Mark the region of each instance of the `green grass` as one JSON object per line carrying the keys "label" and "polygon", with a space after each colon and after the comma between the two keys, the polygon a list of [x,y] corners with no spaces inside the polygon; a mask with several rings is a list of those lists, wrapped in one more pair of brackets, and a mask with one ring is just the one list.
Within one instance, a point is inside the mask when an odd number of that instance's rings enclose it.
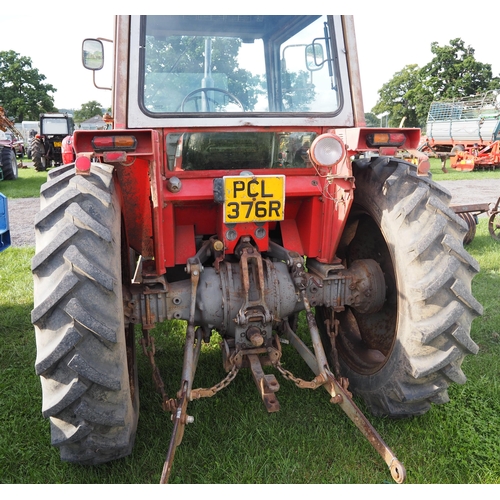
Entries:
{"label": "green grass", "polygon": [[434,181],[453,180],[469,180],[476,179],[474,180],[487,179],[496,179],[500,178],[500,169],[479,169],[469,172],[464,172],[452,169],[449,160],[446,162],[447,173],[443,172],[440,160],[434,158],[430,158],[431,169],[430,170]]}
{"label": "green grass", "polygon": [[[31,166],[28,168],[18,169],[18,179],[14,180],[2,181],[0,183],[0,192],[10,199],[17,198],[27,198],[38,197],[40,193],[40,187],[47,179],[47,172],[38,172]],[[23,161],[25,165],[32,165],[31,162],[27,162],[25,158]]]}
{"label": "green grass", "polygon": [[[326,391],[301,390],[277,374],[281,387],[278,393],[281,411],[269,415],[265,410],[249,373],[242,370],[230,385],[215,396],[190,403],[188,412],[195,417],[195,423],[187,427],[183,441],[177,451],[171,478],[173,483],[240,483],[313,484],[392,483],[391,477],[385,464],[338,406],[330,404]],[[0,484],[55,484],[158,483],[168,447],[172,425],[168,414],[162,411],[159,396],[155,390],[149,365],[142,352],[138,352],[141,401],[141,410],[136,444],[132,456],[97,467],[86,467],[60,462],[57,450],[50,445],[49,422],[42,418],[40,381],[34,372],[36,348],[29,314],[33,306],[30,263],[34,248],[9,248],[0,255]],[[476,356],[466,356],[463,367],[469,381],[463,386],[454,385],[449,389],[450,403],[433,408],[423,417],[397,421],[366,416],[405,466],[408,484],[500,484],[500,392],[500,312],[498,297],[500,286],[500,244],[489,236],[486,218],[481,217],[476,236],[468,249],[482,267],[473,282],[473,294],[484,305],[484,315],[473,322],[471,335],[481,349]],[[173,396],[179,388],[183,348],[183,328],[180,322],[157,325],[154,331],[158,346],[156,357],[169,395]],[[223,379],[220,351],[215,342],[204,346],[195,382],[195,387],[209,387]],[[310,372],[289,346],[284,346],[285,365],[297,376],[310,379]]]}
{"label": "green grass", "polygon": [[47,179],[47,172],[38,172],[34,169],[31,161],[27,160],[27,158],[23,158],[23,164],[29,166],[28,168],[20,168],[18,171],[18,177],[16,180],[4,181],[0,181],[0,192],[9,198],[38,198],[40,195],[40,187]]}

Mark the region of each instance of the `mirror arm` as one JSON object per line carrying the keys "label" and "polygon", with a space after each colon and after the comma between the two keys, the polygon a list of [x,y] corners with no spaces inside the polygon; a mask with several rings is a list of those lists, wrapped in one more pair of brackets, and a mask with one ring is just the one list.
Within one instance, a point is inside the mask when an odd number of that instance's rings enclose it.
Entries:
{"label": "mirror arm", "polygon": [[[322,60],[319,64],[317,60],[316,48],[315,48],[317,39],[318,40],[324,40],[324,38],[314,38],[311,45],[314,59],[314,63],[316,67],[318,70],[322,68],[323,67],[325,63],[325,59],[323,57],[322,48],[321,51],[321,56]],[[325,43],[327,43],[327,40],[325,40]],[[311,72],[313,70],[309,68]]]}
{"label": "mirror arm", "polygon": [[324,26],[325,43],[327,54],[327,59],[329,75],[331,80],[331,89],[334,90],[333,73],[333,61],[331,53],[331,47],[330,49],[331,40],[328,27],[328,25],[325,21]]}
{"label": "mirror arm", "polygon": [[329,76],[333,78],[332,60],[330,45],[331,42],[327,23],[325,21],[324,26],[325,43],[327,54]]}
{"label": "mirror arm", "polygon": [[97,86],[96,79],[96,70],[93,70],[93,83],[96,88],[104,90],[112,90],[112,88],[110,87],[102,87],[98,85]]}

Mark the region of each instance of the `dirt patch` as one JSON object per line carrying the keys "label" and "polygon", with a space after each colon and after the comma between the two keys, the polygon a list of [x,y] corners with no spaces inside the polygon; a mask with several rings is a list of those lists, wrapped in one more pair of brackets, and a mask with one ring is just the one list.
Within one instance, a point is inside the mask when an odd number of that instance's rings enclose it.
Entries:
{"label": "dirt patch", "polygon": [[[23,246],[35,246],[34,222],[35,217],[40,208],[40,202],[39,198],[24,198],[22,199],[8,199],[8,206],[10,226],[11,242],[12,246],[16,247]],[[443,181],[439,183],[449,191],[452,195],[451,205],[488,204],[495,203],[500,196],[500,179],[488,179],[486,180],[477,180]]]}
{"label": "dirt patch", "polygon": [[446,188],[452,195],[451,205],[461,205],[495,203],[500,196],[500,179],[485,179],[483,180],[472,180],[442,181],[438,183]]}
{"label": "dirt patch", "polygon": [[22,198],[18,199],[7,199],[11,242],[12,247],[29,246],[35,246],[35,240],[34,223],[36,214],[40,211],[40,198]]}

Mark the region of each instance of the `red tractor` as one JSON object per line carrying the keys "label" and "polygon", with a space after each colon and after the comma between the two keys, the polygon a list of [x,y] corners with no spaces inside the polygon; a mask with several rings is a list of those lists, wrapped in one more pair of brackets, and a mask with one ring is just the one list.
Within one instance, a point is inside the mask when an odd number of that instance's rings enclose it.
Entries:
{"label": "red tractor", "polygon": [[[50,418],[52,441],[65,461],[96,465],[131,454],[137,425],[139,401],[135,353],[135,325],[142,325],[142,345],[150,358],[165,410],[172,412],[173,434],[160,482],[168,482],[175,452],[189,419],[188,403],[215,394],[244,369],[250,369],[267,412],[278,411],[278,382],[271,370],[303,388],[324,387],[384,458],[396,482],[405,480],[405,469],[354,403],[351,392],[361,397],[374,415],[400,417],[419,415],[448,400],[447,386],[467,380],[460,367],[465,355],[479,351],[470,336],[471,321],[483,311],[471,293],[471,280],[480,268],[461,243],[467,226],[449,207],[450,194],[430,179],[425,156],[418,167],[395,157],[400,151],[416,152],[420,130],[365,128],[353,19],[349,16],[117,16],[114,42],[113,129],[74,132],[75,162],[50,171],[41,192],[41,210],[36,219],[36,253],[32,262],[35,298],[32,316],[37,342],[36,372],[41,377],[44,417]],[[183,369],[177,395],[166,396],[149,332],[157,323],[174,319],[186,321]],[[201,347],[215,331],[220,335],[225,378],[211,389],[196,389],[194,378]],[[284,368],[280,343],[292,344],[311,369],[311,379],[303,380]],[[95,71],[104,65],[102,41],[87,38],[83,44],[83,65]],[[304,314],[309,331],[305,337],[295,326],[298,315]]]}

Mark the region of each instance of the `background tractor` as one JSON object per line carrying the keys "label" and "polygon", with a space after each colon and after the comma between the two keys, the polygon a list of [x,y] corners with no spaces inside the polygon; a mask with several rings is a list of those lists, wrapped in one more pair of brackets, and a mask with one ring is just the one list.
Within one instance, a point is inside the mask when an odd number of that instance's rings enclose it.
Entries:
{"label": "background tractor", "polygon": [[30,154],[37,171],[44,171],[53,166],[59,166],[63,164],[62,145],[64,138],[73,133],[74,129],[74,124],[72,118],[64,113],[46,113],[40,115],[40,133],[35,135],[30,144]]}
{"label": "background tractor", "polygon": [[[400,151],[415,153],[421,136],[418,129],[365,128],[354,26],[352,16],[213,16],[117,16],[114,41],[113,126],[110,130],[77,130],[71,138],[76,160],[51,171],[41,191],[41,209],[35,220],[36,253],[33,259],[34,305],[32,316],[37,342],[36,372],[41,378],[44,417],[50,419],[52,441],[65,461],[94,465],[127,456],[133,449],[139,413],[139,392],[135,354],[138,341],[150,360],[164,410],[172,413],[172,435],[160,482],[169,481],[174,457],[189,422],[188,405],[226,389],[241,370],[250,370],[266,411],[279,411],[277,375],[305,390],[323,387],[381,455],[396,482],[404,482],[405,469],[352,400],[355,393],[374,415],[400,417],[423,415],[435,404],[447,403],[449,384],[466,382],[461,360],[479,350],[470,336],[471,321],[483,311],[471,293],[471,280],[480,268],[461,243],[468,227],[449,206],[451,195],[428,177],[428,159],[419,153],[419,166],[395,157]],[[182,377],[176,394],[169,396],[155,358],[155,344],[150,332],[157,323],[174,319],[186,322]],[[221,336],[221,382],[210,388],[196,388],[195,375],[202,347],[216,331]],[[83,64],[94,72],[104,67],[104,49],[100,39],[83,41]],[[288,370],[281,346],[285,342],[297,350],[312,373],[305,381]],[[308,332],[297,330],[297,316],[304,317]]]}

